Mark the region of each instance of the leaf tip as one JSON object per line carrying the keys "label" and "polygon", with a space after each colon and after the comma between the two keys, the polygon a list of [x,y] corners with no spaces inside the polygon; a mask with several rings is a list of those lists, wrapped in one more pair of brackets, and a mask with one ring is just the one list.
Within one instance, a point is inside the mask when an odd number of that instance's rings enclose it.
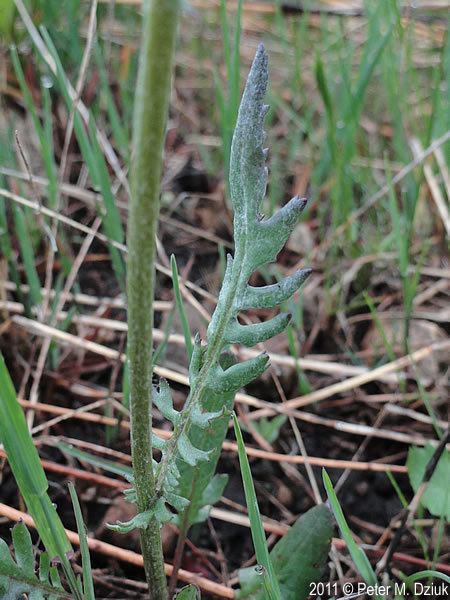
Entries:
{"label": "leaf tip", "polygon": [[306,197],[302,197],[298,195],[296,195],[292,200],[296,207],[299,212],[302,212],[305,208],[308,202],[308,198]]}

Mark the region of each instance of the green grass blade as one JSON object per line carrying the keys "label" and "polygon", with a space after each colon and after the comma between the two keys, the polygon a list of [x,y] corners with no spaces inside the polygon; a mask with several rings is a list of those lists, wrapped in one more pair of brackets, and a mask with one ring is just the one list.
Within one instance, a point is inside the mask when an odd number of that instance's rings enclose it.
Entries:
{"label": "green grass blade", "polygon": [[[407,508],[408,503],[393,474],[389,470],[386,474],[398,498],[401,503],[403,508]],[[416,533],[417,538],[422,548],[423,553],[425,560],[429,561],[428,550],[428,544],[425,536],[421,527],[420,527],[413,522],[413,526]]]}
{"label": "green grass blade", "polygon": [[229,75],[229,81],[231,82],[230,97],[230,107],[232,124],[232,128],[234,128],[239,106],[240,88],[240,73],[241,69],[240,60],[240,50],[241,28],[242,12],[243,0],[238,0],[237,12],[235,22],[235,32],[233,44],[233,50],[231,68],[232,69]]}
{"label": "green grass blade", "polygon": [[16,47],[12,46],[10,52],[12,62],[15,73],[22,95],[24,104],[27,112],[30,116],[40,141],[43,134],[43,128],[37,114],[31,93],[26,82],[25,77],[19,57]]}
{"label": "green grass blade", "polygon": [[233,422],[238,448],[239,459],[246,500],[251,527],[251,532],[258,564],[265,569],[265,580],[269,600],[281,600],[281,595],[279,585],[270,559],[260,513],[258,505],[251,472],[239,423],[236,414],[232,412]]}
{"label": "green grass blade", "polygon": [[387,470],[386,474],[398,498],[401,503],[403,508],[407,508],[408,502],[401,489],[392,472],[388,471]]}
{"label": "green grass blade", "polygon": [[367,87],[371,79],[374,70],[379,61],[386,46],[391,36],[393,30],[393,26],[391,26],[386,34],[379,40],[374,49],[369,49],[367,53],[367,59],[363,60],[355,90],[350,103],[346,117],[346,120],[356,120],[359,116]]}
{"label": "green grass blade", "polygon": [[226,0],[221,0],[220,11],[220,16],[222,32],[224,59],[226,67],[227,75],[230,76],[232,68],[231,65],[231,55],[230,40],[229,25],[228,16],[226,10]]}
{"label": "green grass blade", "polygon": [[[95,170],[97,178],[97,184],[99,185],[105,208],[102,225],[106,235],[111,239],[120,243],[124,242],[124,234],[119,210],[116,204],[113,192],[110,178],[106,162],[104,156],[97,139],[96,127],[93,119],[89,120],[89,129],[92,153],[92,158],[95,164]],[[125,267],[124,260],[120,251],[111,245],[109,249],[111,256],[112,264],[119,283],[124,290],[125,284]]]}
{"label": "green grass blade", "polygon": [[46,174],[49,182],[48,189],[48,207],[53,208],[56,203],[56,193],[57,179],[53,145],[50,101],[48,89],[41,84],[41,88],[43,100],[44,124],[42,124],[38,116],[31,93],[25,79],[25,77],[19,57],[16,48],[12,46],[11,51],[11,57],[13,65],[27,111],[30,116],[37,135],[39,140],[40,148]]}
{"label": "green grass blade", "polygon": [[182,327],[188,359],[191,360],[193,349],[192,338],[188,319],[184,307],[183,299],[182,298],[179,283],[179,278],[176,260],[175,256],[172,253],[170,260],[171,264],[173,288],[177,307]]}
{"label": "green grass blade", "polygon": [[47,203],[50,208],[54,208],[56,206],[58,194],[57,193],[57,169],[54,158],[53,127],[53,120],[51,98],[50,91],[46,85],[41,80],[41,90],[43,102],[43,138],[42,143],[44,154],[45,167],[47,175],[48,181],[47,195],[48,199]]}
{"label": "green grass blade", "polygon": [[396,357],[395,354],[394,349],[386,334],[386,333],[372,298],[366,293],[368,292],[363,292],[363,296],[371,314],[373,321],[378,332],[381,338],[386,351],[388,357],[390,361],[394,361]]}
{"label": "green grass blade", "polygon": [[116,106],[109,82],[108,74],[100,46],[96,44],[94,51],[94,56],[99,72],[100,77],[101,91],[104,96],[106,104],[106,108],[113,135],[115,142],[126,162],[128,165],[130,152],[130,138],[128,130],[124,124]]}
{"label": "green grass blade", "polygon": [[335,119],[333,105],[322,61],[321,61],[320,57],[317,57],[315,67],[315,75],[316,81],[325,109],[329,147],[330,152],[333,164],[336,164],[336,158],[337,154],[336,149],[335,128]]}
{"label": "green grass blade", "polygon": [[6,211],[5,202],[3,198],[0,198],[0,251],[5,259],[8,261],[8,268],[10,272],[10,276],[16,287],[16,291],[19,300],[24,306],[26,316],[31,316],[31,307],[28,297],[23,294],[20,287],[21,284],[20,275],[17,267],[9,230]]}
{"label": "green grass blade", "polygon": [[[92,148],[89,142],[89,138],[84,127],[79,111],[75,111],[73,124],[76,138],[80,148],[82,156],[87,166],[94,185],[99,185],[96,165],[94,160]],[[55,63],[56,67],[56,79],[63,98],[69,111],[72,109],[73,103],[69,90],[69,84],[64,70],[62,64],[55,47],[47,31],[43,29],[42,36]]]}
{"label": "green grass blade", "polygon": [[14,203],[12,209],[15,227],[20,249],[29,290],[30,297],[32,305],[40,305],[42,301],[41,288],[40,282],[35,265],[34,249],[32,243],[30,233],[28,228],[23,210]]}
{"label": "green grass blade", "polygon": [[61,521],[47,493],[48,483],[37,452],[29,432],[22,409],[17,401],[15,391],[2,355],[0,355],[0,441],[3,443],[12,472],[45,547],[49,553],[51,557],[59,556],[64,563],[66,553],[72,550]]}
{"label": "green grass blade", "polygon": [[313,389],[304,371],[301,367],[299,363],[300,357],[297,347],[296,343],[297,337],[294,333],[294,328],[292,324],[287,327],[286,332],[288,343],[289,352],[291,356],[295,359],[295,367],[297,375],[298,389],[300,394],[302,395],[310,393]]}
{"label": "green grass blade", "polygon": [[230,33],[228,16],[226,10],[226,1],[222,0],[220,8],[220,17],[222,30],[223,48],[228,86],[226,93],[222,88],[222,85],[218,76],[216,76],[216,83],[215,87],[217,100],[220,108],[221,120],[221,129],[223,145],[225,174],[225,178],[227,189],[229,184],[229,170],[231,143],[238,112],[240,91],[240,46],[242,11],[243,0],[238,0],[237,11],[235,21],[235,30],[233,40],[233,47],[230,43]]}
{"label": "green grass blade", "polygon": [[[361,576],[368,585],[373,586],[377,586],[377,579],[370,563],[362,549],[358,546],[354,540],[350,529],[348,525],[330,479],[324,468],[322,471],[323,481],[330,504],[342,535],[345,541],[356,568]],[[376,599],[381,600],[378,594]]]}
{"label": "green grass blade", "polygon": [[82,561],[83,581],[83,600],[95,600],[95,596],[93,582],[89,549],[86,530],[79,502],[73,483],[69,481],[69,490],[74,510],[79,538]]}
{"label": "green grass blade", "polygon": [[129,480],[132,475],[132,468],[128,466],[96,456],[66,443],[62,442],[58,442],[54,445],[64,454],[71,456],[96,467],[121,476]]}
{"label": "green grass blade", "polygon": [[409,588],[411,584],[422,579],[429,578],[436,578],[441,580],[450,585],[450,577],[444,573],[434,570],[425,570],[413,574],[407,577],[403,578],[403,580]]}
{"label": "green grass blade", "polygon": [[164,358],[168,346],[170,334],[172,330],[173,321],[174,317],[174,310],[171,310],[168,316],[166,324],[163,331],[163,338],[160,343],[156,348],[153,354],[152,359],[152,366],[159,364]]}
{"label": "green grass blade", "polygon": [[[101,192],[105,210],[101,214],[103,219],[102,227],[106,235],[115,241],[122,243],[124,239],[124,234],[119,212],[115,202],[108,170],[104,156],[98,143],[95,122],[91,114],[89,118],[89,136],[87,134],[79,112],[75,110],[74,117],[74,131],[84,160],[87,166],[93,183]],[[60,59],[47,31],[42,30],[42,36],[56,64],[56,76],[58,84],[67,106],[68,110],[72,110],[73,104],[69,89],[69,84]],[[112,263],[119,284],[124,288],[125,282],[125,267],[123,259],[119,251],[115,247],[109,247]]]}
{"label": "green grass blade", "polygon": [[2,0],[0,7],[0,42],[2,43],[10,40],[12,36],[15,16],[15,12],[16,10],[14,0]]}

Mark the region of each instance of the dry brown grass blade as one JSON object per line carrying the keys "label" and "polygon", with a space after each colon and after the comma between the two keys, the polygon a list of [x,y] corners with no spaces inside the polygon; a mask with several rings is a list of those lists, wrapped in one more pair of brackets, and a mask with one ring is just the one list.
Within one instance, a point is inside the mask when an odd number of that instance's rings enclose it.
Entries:
{"label": "dry brown grass blade", "polygon": [[[335,241],[347,230],[349,226],[358,221],[367,211],[373,207],[384,197],[389,193],[391,186],[395,186],[412,172],[430,155],[434,153],[446,143],[450,138],[450,129],[441,136],[437,138],[419,155],[406,165],[393,177],[391,182],[385,184],[374,194],[359,208],[350,214],[347,220],[333,231],[331,235],[318,247],[313,252],[313,257],[317,257],[330,249]],[[299,265],[304,262],[300,261]]]}
{"label": "dry brown grass blade", "polygon": [[[138,554],[92,538],[88,538],[89,547],[92,552],[96,552],[139,567],[143,566],[142,557]],[[217,595],[222,598],[235,598],[234,590],[181,569],[179,573],[180,580],[196,584],[203,590]],[[12,521],[18,521],[22,519],[28,527],[34,527],[34,523],[28,514],[12,508],[0,502],[0,515]],[[248,527],[249,523],[247,516],[218,509],[213,509],[215,518]],[[408,564],[412,564],[425,569],[430,565],[423,559],[401,553],[394,553],[393,560]],[[281,535],[285,534],[288,527],[264,519],[265,530]],[[366,548],[367,555],[382,557],[384,550],[376,548]],[[79,545],[78,534],[69,530],[65,530],[72,544]],[[437,563],[434,568],[446,573],[450,573],[450,565],[442,563]],[[333,537],[333,543],[340,549],[346,549],[345,541]],[[172,565],[165,564],[166,573],[169,577],[172,572]]]}
{"label": "dry brown grass blade", "polygon": [[[407,466],[389,464],[385,463],[352,461],[346,460],[321,458],[323,457],[288,455],[259,449],[247,446],[246,449],[248,455],[253,457],[276,462],[283,462],[291,464],[308,464],[327,468],[359,470],[359,471],[388,472],[407,473]],[[129,430],[129,422],[126,420],[119,420],[115,418],[86,412],[38,403],[34,406],[36,411],[41,411],[45,413],[57,415],[64,419],[73,418],[82,421],[92,422],[103,425],[114,426],[120,426],[125,429]],[[237,445],[233,442],[225,440],[222,446],[223,450],[237,453]],[[156,434],[164,439],[170,438],[170,432],[156,428],[152,428]],[[19,400],[22,406],[27,409],[30,405],[27,400]]]}
{"label": "dry brown grass blade", "polygon": [[[425,162],[423,166],[424,175],[430,190],[431,196],[434,202],[444,225],[447,235],[450,236],[450,212],[448,206],[448,201],[446,202],[438,182],[429,163]],[[411,140],[411,146],[414,156],[417,157],[423,153],[423,149],[418,139],[415,138]]]}
{"label": "dry brown grass blade", "polygon": [[[383,431],[366,426],[328,419],[307,413],[293,412],[298,407],[305,406],[343,392],[355,389],[371,381],[377,380],[380,376],[414,364],[425,358],[435,351],[450,347],[450,340],[445,340],[422,348],[408,355],[365,373],[297,398],[292,399],[274,407],[270,404],[247,394],[239,393],[236,397],[237,401],[258,408],[251,415],[252,419],[283,413],[289,414],[302,420],[322,425],[357,435],[372,435],[406,443],[423,444],[427,442],[435,443],[431,440],[418,436],[413,436],[399,432]],[[16,315],[11,320],[34,334],[55,339],[62,343],[101,355],[113,361],[125,361],[125,355],[118,351],[32,320]],[[188,376],[161,366],[157,366],[154,372],[159,376],[184,385],[188,385]]]}
{"label": "dry brown grass blade", "polygon": [[[387,377],[390,373],[410,364],[410,360],[404,360],[397,365],[388,364],[373,370],[313,359],[299,359],[298,364],[303,369],[341,376],[349,374],[357,374],[342,382],[334,385],[338,386],[337,392],[333,391],[331,386],[302,398],[306,398],[306,404],[328,397],[341,390],[339,386],[343,386],[342,391],[347,391],[370,381],[376,380],[397,383],[399,378]],[[11,321],[37,335],[54,338],[62,343],[90,351],[113,360],[125,360],[125,355],[121,354],[115,350],[94,342],[86,340],[22,316],[14,315]],[[162,376],[175,381],[184,385],[188,385],[187,377],[168,369],[157,367],[157,373]],[[285,357],[275,354],[270,354],[271,361],[275,364],[283,364],[295,366],[295,360],[290,357]],[[261,402],[246,394],[240,394],[238,399],[249,405],[260,407]],[[412,360],[419,361],[428,356],[430,352],[426,347],[414,352],[411,356]],[[117,321],[115,325],[119,331],[125,331],[127,327],[122,323]],[[110,328],[113,324],[113,320],[104,320],[105,327]],[[254,357],[255,352],[244,349],[243,354]],[[172,337],[173,341],[180,343],[181,337]],[[101,326],[101,321],[97,320],[94,325]],[[343,385],[350,381],[350,388]],[[86,323],[93,317],[85,318]],[[312,394],[320,394],[319,399]],[[284,408],[297,408],[288,405]],[[422,356],[424,350],[428,351]],[[332,390],[330,394],[326,390]],[[159,336],[163,335],[159,332]]]}
{"label": "dry brown grass blade", "polygon": [[[36,202],[31,201],[17,194],[13,193],[6,189],[0,187],[0,195],[19,204],[32,209],[37,213],[41,213],[74,229],[82,232],[86,234],[92,234],[93,229],[48,208],[40,205]],[[99,240],[116,248],[122,252],[127,254],[127,247],[123,244],[111,239],[99,232],[94,232],[94,237]],[[209,301],[216,302],[216,298],[207,291],[187,280],[184,285],[204,298]],[[160,272],[169,277],[173,276],[170,269],[156,262],[155,268]]]}
{"label": "dry brown grass blade", "polygon": [[[89,294],[79,293],[69,293],[66,297],[66,302],[73,302],[80,305],[98,308],[112,308],[126,310],[124,297],[120,296],[114,298],[104,296],[100,297]],[[8,310],[10,306],[11,312],[21,314],[23,311],[23,304],[11,301],[3,301],[2,306]],[[155,311],[170,311],[173,307],[173,303],[169,301],[160,301],[156,300],[154,304]],[[15,292],[17,289],[16,283],[10,281],[2,282],[2,288],[8,291]],[[29,286],[23,283],[20,287],[20,291],[25,294],[29,294]],[[55,291],[51,289],[49,296],[52,300],[55,296]],[[46,294],[45,288],[41,288],[41,294]]]}
{"label": "dry brown grass blade", "polygon": [[[408,355],[399,358],[384,365],[371,370],[368,373],[359,375],[302,396],[286,401],[285,407],[292,409],[303,407],[330,397],[337,394],[355,389],[369,382],[377,380],[382,375],[396,371],[405,368],[423,360],[435,352],[450,348],[450,340],[444,340],[424,347],[415,351]],[[257,417],[276,415],[276,410],[266,408],[258,411]]]}
{"label": "dry brown grass blade", "polygon": [[[282,454],[263,450],[246,446],[247,455],[266,460],[296,464],[308,464],[325,468],[342,469],[348,469],[362,471],[407,473],[407,466],[380,463],[374,462],[361,462],[336,459],[331,459],[309,456],[308,457]],[[225,441],[222,447],[226,450],[232,451],[237,453],[237,445],[233,442]]]}
{"label": "dry brown grass blade", "polygon": [[[37,49],[53,74],[56,74],[56,67],[55,62],[48,50],[38,30],[34,24],[23,1],[24,0],[14,0],[16,6],[24,25],[27,30]],[[98,129],[96,129],[98,141],[103,150],[105,155],[115,174],[129,196],[129,187],[126,175],[120,165],[120,162],[113,147],[104,133]],[[79,101],[77,105],[77,109],[85,124],[89,125],[89,111],[83,102]],[[70,83],[68,87],[72,100],[76,99],[76,93]]]}
{"label": "dry brown grass blade", "polygon": [[[269,352],[271,364],[283,366],[298,367],[304,370],[327,374],[338,377],[351,376],[367,373],[371,370],[367,367],[343,364],[327,360],[304,357],[297,359],[293,357]],[[127,332],[127,324],[123,321],[98,317],[94,315],[75,315],[72,320],[73,323],[97,328],[122,332]],[[0,310],[5,309],[12,313],[21,315],[25,312],[22,304],[10,301],[0,301]],[[183,346],[185,342],[183,334],[169,334],[168,342]],[[240,354],[244,357],[257,357],[258,351],[246,348],[240,348]],[[155,310],[168,310],[172,309],[172,302],[155,302]],[[396,384],[398,383],[398,375],[387,375],[380,377],[380,381]],[[156,341],[161,341],[166,337],[161,329],[154,329],[153,334]],[[96,305],[90,297],[78,295],[80,300],[86,300],[92,305]],[[59,311],[58,320],[64,320],[67,316],[66,311]],[[108,301],[104,305],[118,307],[120,302]],[[103,304],[102,299],[97,298],[97,306]],[[121,302],[119,307],[123,307],[125,303]]]}

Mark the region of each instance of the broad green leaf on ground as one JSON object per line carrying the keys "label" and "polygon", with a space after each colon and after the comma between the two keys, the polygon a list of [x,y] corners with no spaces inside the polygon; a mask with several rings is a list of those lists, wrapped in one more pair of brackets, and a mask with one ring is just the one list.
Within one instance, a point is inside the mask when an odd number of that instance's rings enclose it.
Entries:
{"label": "broad green leaf on ground", "polygon": [[[440,517],[444,516],[450,521],[450,494],[449,490],[450,472],[450,452],[445,449],[421,499],[422,505],[428,509],[433,516]],[[408,454],[407,466],[410,483],[415,493],[422,481],[428,463],[432,457],[436,448],[429,444],[424,447],[411,447]]]}
{"label": "broad green leaf on ground", "polygon": [[59,598],[67,598],[67,594],[60,585],[56,567],[51,567],[47,553],[41,553],[38,575],[35,571],[35,561],[31,536],[23,522],[18,522],[12,530],[12,535],[15,558],[11,555],[7,543],[0,538],[0,599],[11,599],[21,598],[26,593],[31,600],[55,600]]}
{"label": "broad green leaf on ground", "polygon": [[288,416],[280,414],[270,419],[263,417],[257,421],[254,422],[253,425],[260,435],[262,435],[265,440],[271,444],[277,440],[279,436],[281,428],[286,421]]}
{"label": "broad green leaf on ground", "polygon": [[59,516],[47,493],[48,483],[36,449],[28,429],[22,409],[17,400],[15,390],[2,356],[0,354],[0,441],[4,446],[10,467],[29,512],[32,516],[43,543],[51,558],[58,556],[64,558],[72,549]]}
{"label": "broad green leaf on ground", "polygon": [[[276,544],[270,554],[270,558],[281,589],[282,600],[305,600],[309,595],[312,582],[319,581],[323,573],[329,553],[333,529],[333,522],[330,510],[324,504],[313,508],[299,518],[284,537]],[[261,587],[261,577],[254,568],[240,570],[239,574],[241,585],[241,590],[236,598],[250,600],[265,600],[264,591]]]}
{"label": "broad green leaf on ground", "polygon": [[175,600],[200,600],[201,596],[199,591],[197,587],[193,585],[190,585],[185,587],[175,596]]}

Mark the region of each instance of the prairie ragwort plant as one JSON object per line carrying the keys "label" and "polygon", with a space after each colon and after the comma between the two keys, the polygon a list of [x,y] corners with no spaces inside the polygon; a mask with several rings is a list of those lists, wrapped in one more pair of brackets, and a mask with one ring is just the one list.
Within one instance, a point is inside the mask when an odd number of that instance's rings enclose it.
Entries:
{"label": "prairie ragwort plant", "polygon": [[[196,335],[189,370],[190,392],[182,412],[175,411],[167,382],[162,380],[153,389],[153,402],[160,411],[173,425],[173,433],[167,441],[152,435],[153,446],[161,451],[161,460],[153,463],[155,478],[155,491],[151,507],[126,523],[119,523],[113,526],[120,531],[128,531],[134,527],[145,528],[151,519],[156,518],[159,523],[175,520],[187,515],[187,522],[191,524],[205,517],[205,500],[209,504],[212,496],[204,491],[216,487],[214,496],[220,495],[223,488],[222,484],[210,485],[227,427],[236,392],[262,374],[268,366],[268,355],[264,353],[243,362],[237,362],[229,352],[230,344],[240,344],[250,347],[265,341],[282,332],[289,323],[290,314],[282,313],[265,322],[243,325],[238,320],[238,313],[251,309],[274,308],[289,298],[300,286],[310,273],[310,269],[302,269],[275,284],[258,287],[250,286],[248,280],[259,267],[276,260],[307,202],[296,196],[270,218],[265,219],[260,211],[267,184],[266,150],[263,146],[264,140],[263,120],[268,108],[263,102],[268,82],[268,59],[264,47],[260,44],[252,65],[240,106],[231,148],[230,171],[230,190],[234,211],[234,231],[235,249],[234,256],[228,255],[225,274],[217,305],[208,328],[205,345]],[[128,499],[136,499],[132,489],[127,492]]]}
{"label": "prairie ragwort plant", "polygon": [[[130,208],[128,279],[129,336],[128,357],[133,366],[138,357],[142,368],[132,369],[131,396],[133,464],[133,489],[127,491],[127,498],[138,505],[138,513],[129,523],[119,523],[111,527],[123,532],[139,527],[150,597],[159,600],[167,599],[163,557],[158,536],[161,523],[176,520],[184,536],[191,525],[207,518],[210,506],[220,498],[227,479],[214,473],[226,433],[236,392],[264,372],[269,362],[266,352],[239,364],[229,351],[232,344],[240,344],[251,347],[282,332],[290,321],[290,314],[282,313],[265,322],[242,326],[238,319],[240,311],[276,308],[294,293],[310,273],[309,269],[300,270],[275,284],[256,287],[249,285],[249,279],[258,268],[276,259],[305,205],[305,200],[295,197],[269,219],[259,214],[267,185],[266,151],[263,147],[264,138],[263,121],[268,108],[263,102],[268,80],[267,57],[264,47],[260,45],[253,63],[244,92],[231,147],[230,188],[234,211],[235,256],[228,256],[222,289],[203,344],[199,334],[195,337],[189,370],[190,392],[182,412],[175,410],[167,382],[163,379],[152,390],[153,403],[173,425],[172,438],[164,440],[155,435],[150,436],[151,414],[143,391],[150,379],[148,355],[141,347],[151,345],[152,311],[147,309],[152,300],[152,292],[143,300],[142,274],[146,273],[147,288],[153,291],[152,261],[148,260],[148,250],[154,247],[154,229],[145,230],[148,220],[140,217],[146,206],[139,203],[141,191],[151,201],[158,197],[160,168],[152,164],[151,195],[139,176],[149,168],[145,159],[139,162],[132,176],[132,202]],[[58,525],[46,539],[44,525],[40,524],[32,503],[27,502],[48,553],[41,554],[42,571],[35,572],[31,559],[29,536],[23,526],[17,526],[14,535],[17,563],[13,560],[6,545],[0,542],[0,590],[15,588],[20,584],[20,591],[57,597],[66,595],[59,582],[56,569],[48,570],[46,562],[59,555],[73,597],[93,599],[94,595],[87,543],[82,534],[81,514],[76,499],[74,503],[83,551],[83,582],[74,576],[66,554],[71,549],[56,511],[49,521]],[[23,422],[22,444],[33,446],[11,383],[0,394],[0,406],[20,414]],[[160,110],[159,137],[162,149],[170,80],[167,76],[165,88],[153,97]],[[42,471],[39,482],[39,502],[51,503],[46,493],[48,485]],[[0,429],[0,436],[7,449],[10,462],[24,454],[8,447],[8,434]],[[14,474],[23,494],[28,488],[19,474],[28,473],[27,464],[19,465]],[[162,63],[155,62],[149,68],[148,74],[154,85],[161,84],[158,74]],[[169,63],[172,59],[177,15],[172,11],[173,25],[171,43],[166,56]],[[161,461],[151,461],[153,447],[161,451]],[[35,499],[36,468],[34,470],[30,498]],[[197,598],[195,589],[186,590],[181,597]],[[145,319],[145,326],[140,328],[137,321],[132,322],[136,315]],[[21,569],[22,557],[26,556],[31,568]],[[157,218],[158,202],[152,204],[152,217]],[[139,154],[139,138],[134,147]],[[292,554],[290,544],[284,554]],[[154,120],[154,113],[143,115]],[[290,570],[285,577],[292,581]]]}

